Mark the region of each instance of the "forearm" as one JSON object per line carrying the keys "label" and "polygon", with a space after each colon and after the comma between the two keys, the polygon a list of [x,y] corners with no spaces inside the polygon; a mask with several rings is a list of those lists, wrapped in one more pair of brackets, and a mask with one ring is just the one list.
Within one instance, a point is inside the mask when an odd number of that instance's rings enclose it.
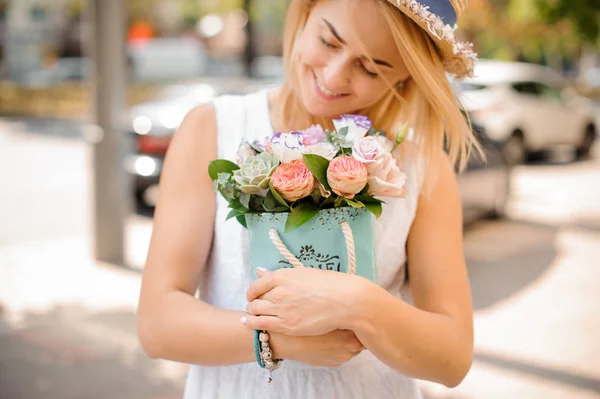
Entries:
{"label": "forearm", "polygon": [[[252,362],[256,361],[254,349],[254,332],[241,324],[240,319],[247,313],[238,311],[225,310],[217,308],[183,292],[173,292],[168,294],[149,312],[141,311],[138,320],[138,332],[143,348],[150,357],[164,359],[183,363],[216,366],[228,365]],[[272,337],[274,351],[283,345],[276,337]]]}
{"label": "forearm", "polygon": [[437,382],[449,386],[455,386],[460,383],[470,368],[472,359],[472,333],[462,328],[460,323],[448,316],[424,311],[416,308],[390,294],[382,288],[370,283],[365,294],[362,298],[350,323],[350,327],[365,347],[384,363],[402,373],[412,377]]}

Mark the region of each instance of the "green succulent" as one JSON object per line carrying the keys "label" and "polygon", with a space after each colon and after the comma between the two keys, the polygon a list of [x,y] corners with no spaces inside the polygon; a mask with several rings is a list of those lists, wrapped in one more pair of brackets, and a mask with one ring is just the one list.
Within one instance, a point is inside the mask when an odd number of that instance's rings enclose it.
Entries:
{"label": "green succulent", "polygon": [[233,178],[240,186],[240,190],[245,193],[265,197],[269,189],[269,182],[271,176],[279,165],[279,161],[278,156],[263,152],[255,156],[248,157],[239,168],[233,172]]}

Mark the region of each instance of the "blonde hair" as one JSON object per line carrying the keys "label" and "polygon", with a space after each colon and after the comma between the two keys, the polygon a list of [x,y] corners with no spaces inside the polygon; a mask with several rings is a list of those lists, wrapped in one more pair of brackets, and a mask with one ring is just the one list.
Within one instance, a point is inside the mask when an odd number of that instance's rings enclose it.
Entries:
{"label": "blonde hair", "polygon": [[[424,174],[430,168],[434,171],[445,147],[453,165],[458,165],[459,170],[463,170],[474,147],[483,155],[473,135],[469,121],[461,114],[461,107],[445,74],[442,60],[432,40],[422,29],[395,7],[386,1],[378,0],[383,14],[390,26],[398,50],[402,55],[410,76],[405,82],[402,88],[397,88],[387,81],[390,91],[377,103],[366,109],[354,111],[367,116],[372,120],[375,128],[393,132],[406,122],[414,129],[415,151],[417,156],[421,158],[425,169],[419,172]],[[287,77],[274,108],[277,124],[289,130],[318,123],[325,127],[332,128],[332,122],[323,118],[316,118],[305,111],[298,94],[298,82],[293,62],[293,53],[296,40],[304,28],[313,7],[320,0],[292,0],[288,11],[284,36],[284,65]]]}

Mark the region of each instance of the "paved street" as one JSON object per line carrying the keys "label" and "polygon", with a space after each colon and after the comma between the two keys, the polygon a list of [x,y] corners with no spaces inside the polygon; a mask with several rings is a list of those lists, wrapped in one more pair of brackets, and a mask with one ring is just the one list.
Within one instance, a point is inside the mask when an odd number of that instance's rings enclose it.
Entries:
{"label": "paved street", "polygon": [[[140,284],[140,273],[94,262],[90,256],[90,175],[91,169],[89,148],[73,134],[47,134],[40,126],[0,118],[0,164],[2,180],[0,200],[0,399],[143,398],[180,398],[186,367],[169,362],[148,360],[142,353],[136,341],[134,311]],[[504,398],[545,399],[600,398],[600,295],[598,288],[600,274],[600,153],[596,151],[596,160],[577,163],[529,165],[514,171],[515,190],[508,209],[512,220],[479,222],[467,229],[465,243],[476,312],[476,353],[473,369],[462,385],[452,391],[430,383],[422,383],[427,399],[489,399]],[[152,220],[133,215],[128,221],[128,260],[135,268],[143,266]]]}

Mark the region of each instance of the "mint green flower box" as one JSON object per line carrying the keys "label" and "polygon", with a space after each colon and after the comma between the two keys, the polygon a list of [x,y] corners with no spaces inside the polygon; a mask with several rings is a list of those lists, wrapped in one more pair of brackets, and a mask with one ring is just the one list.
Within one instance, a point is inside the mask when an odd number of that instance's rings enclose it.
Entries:
{"label": "mint green flower box", "polygon": [[245,215],[249,236],[250,253],[254,276],[256,278],[256,268],[260,267],[272,270],[293,266],[280,253],[271,239],[269,233],[270,229],[274,228],[287,248],[304,266],[347,273],[348,269],[348,255],[345,236],[340,226],[343,221],[347,222],[351,228],[354,240],[356,261],[356,274],[378,283],[375,254],[374,231],[375,216],[366,209],[356,209],[349,207],[336,208],[321,210],[316,216],[290,233],[284,233],[285,226],[289,213],[285,212],[265,213],[249,213]]}

